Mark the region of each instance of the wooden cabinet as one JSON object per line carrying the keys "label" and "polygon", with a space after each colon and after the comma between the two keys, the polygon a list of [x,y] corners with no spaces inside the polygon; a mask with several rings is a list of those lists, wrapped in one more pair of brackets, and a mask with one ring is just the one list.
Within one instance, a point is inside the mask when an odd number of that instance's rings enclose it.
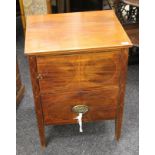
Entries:
{"label": "wooden cabinet", "polygon": [[35,101],[36,114],[38,122],[39,133],[42,146],[45,146],[45,137],[44,128],[46,125],[57,124],[68,124],[77,123],[77,120],[73,119],[78,115],[73,111],[73,107],[79,105],[85,105],[88,107],[88,111],[83,116],[83,122],[114,119],[116,122],[116,139],[120,138],[122,118],[124,101],[126,73],[127,69],[128,52],[128,48],[132,46],[131,42],[116,17],[113,11],[95,11],[93,12],[71,13],[54,15],[32,16],[27,17],[27,23],[25,47],[25,54],[28,55],[33,92]]}
{"label": "wooden cabinet", "polygon": [[[111,52],[91,53],[72,55],[66,55],[54,57],[49,55],[47,56],[37,56],[37,65],[39,77],[38,78],[42,103],[43,112],[44,116],[45,124],[56,123],[56,124],[67,123],[76,123],[76,120],[72,119],[77,115],[70,110],[75,106],[79,104],[84,104],[89,107],[89,111],[84,115],[83,120],[89,121],[107,118],[114,118],[116,109],[116,101],[118,94],[118,86],[120,66],[119,59],[120,51]],[[111,113],[107,113],[108,110]]]}

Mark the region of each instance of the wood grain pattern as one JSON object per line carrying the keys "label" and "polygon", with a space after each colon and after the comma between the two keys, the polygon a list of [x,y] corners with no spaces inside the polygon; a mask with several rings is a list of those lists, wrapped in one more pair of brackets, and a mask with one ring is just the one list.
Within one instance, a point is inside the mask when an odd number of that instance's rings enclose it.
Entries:
{"label": "wood grain pattern", "polygon": [[71,110],[73,106],[80,104],[85,104],[90,107],[90,111],[84,116],[84,121],[92,121],[106,119],[114,119],[116,114],[116,108],[118,93],[118,87],[120,67],[119,64],[119,57],[120,51],[111,52],[107,52],[95,53],[94,55],[90,54],[55,56],[45,55],[47,56],[37,56],[37,60],[38,72],[41,76],[39,80],[40,89],[44,116],[46,125],[47,124],[75,123],[74,117],[76,116]]}
{"label": "wood grain pattern", "polygon": [[38,74],[42,75],[40,80],[39,78],[39,83],[41,91],[42,94],[47,93],[73,92],[74,90],[78,91],[96,89],[100,89],[101,87],[113,85],[118,85],[119,75],[118,73],[120,69],[118,56],[119,51],[114,51],[116,52],[105,52],[94,54],[95,55],[89,54],[74,55],[60,56],[55,57],[51,56],[37,56]]}
{"label": "wood grain pattern", "polygon": [[28,26],[26,34],[26,47],[25,52],[29,58],[32,85],[39,131],[42,146],[45,146],[45,140],[44,125],[57,124],[77,123],[74,119],[76,115],[72,110],[73,106],[81,104],[89,106],[89,111],[85,114],[82,121],[86,122],[111,119],[115,120],[115,136],[117,140],[119,140],[121,132],[124,101],[128,54],[128,49],[132,44],[112,11],[97,11],[95,12],[88,12],[56,15],[36,16],[28,18]]}
{"label": "wood grain pattern", "polygon": [[35,110],[38,124],[39,133],[41,145],[44,147],[46,146],[45,134],[44,123],[43,114],[42,107],[40,99],[40,90],[38,81],[36,77],[37,77],[37,70],[36,57],[34,56],[30,56],[28,60],[29,60],[30,71],[32,86],[33,93],[35,106]]}
{"label": "wood grain pattern", "polygon": [[126,82],[127,69],[128,59],[128,49],[122,49],[120,56],[120,60],[121,66],[120,74],[119,89],[119,94],[118,101],[117,110],[115,122],[115,136],[118,141],[120,139],[122,124],[123,113],[124,105],[125,92]]}
{"label": "wood grain pattern", "polygon": [[94,90],[79,92],[75,91],[71,92],[66,92],[59,94],[54,94],[42,95],[41,97],[45,122],[45,124],[68,124],[77,123],[77,122],[74,118],[78,115],[72,111],[73,106],[81,104],[87,105],[89,109],[89,111],[84,115],[83,120],[83,121],[87,122],[108,119],[114,119],[116,114],[118,87],[109,87],[102,89],[98,90]]}
{"label": "wood grain pattern", "polygon": [[84,52],[90,49],[103,49],[127,47],[133,46],[117,18],[113,10],[108,10],[106,11],[100,11],[80,12],[72,13],[58,14],[54,14],[35,16],[31,16],[27,17],[27,27],[25,45],[25,54],[29,55],[38,54],[46,54],[48,53],[53,54],[83,51]]}

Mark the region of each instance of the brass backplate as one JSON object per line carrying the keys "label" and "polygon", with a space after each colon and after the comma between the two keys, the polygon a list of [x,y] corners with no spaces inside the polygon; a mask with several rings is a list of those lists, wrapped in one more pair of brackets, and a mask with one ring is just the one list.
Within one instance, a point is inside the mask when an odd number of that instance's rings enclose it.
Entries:
{"label": "brass backplate", "polygon": [[83,113],[83,114],[87,112],[88,110],[88,106],[84,105],[77,105],[73,107],[72,110],[73,112],[78,113]]}

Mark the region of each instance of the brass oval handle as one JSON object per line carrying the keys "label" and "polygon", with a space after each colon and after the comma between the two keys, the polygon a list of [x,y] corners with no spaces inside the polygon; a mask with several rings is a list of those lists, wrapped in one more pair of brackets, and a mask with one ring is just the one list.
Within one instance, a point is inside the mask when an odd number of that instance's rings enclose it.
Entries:
{"label": "brass oval handle", "polygon": [[72,110],[74,112],[79,114],[80,113],[84,114],[85,113],[88,111],[88,106],[84,105],[77,105],[73,107]]}

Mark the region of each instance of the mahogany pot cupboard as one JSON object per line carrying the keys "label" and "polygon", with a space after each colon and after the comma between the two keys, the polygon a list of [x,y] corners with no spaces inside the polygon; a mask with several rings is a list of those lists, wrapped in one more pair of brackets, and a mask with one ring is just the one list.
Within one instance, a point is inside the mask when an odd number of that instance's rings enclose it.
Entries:
{"label": "mahogany pot cupboard", "polygon": [[82,122],[89,122],[103,120],[115,120],[115,136],[117,140],[119,140],[121,132],[122,121],[124,102],[128,56],[128,48],[132,46],[132,44],[126,33],[122,27],[115,14],[111,9],[106,11],[98,11],[82,12],[59,14],[54,14],[30,16],[27,17],[25,48],[25,53],[28,57],[32,84],[36,114],[41,144],[43,147],[46,146],[45,133],[45,126],[49,125],[68,124],[77,123],[76,117],[81,111],[83,114]]}

